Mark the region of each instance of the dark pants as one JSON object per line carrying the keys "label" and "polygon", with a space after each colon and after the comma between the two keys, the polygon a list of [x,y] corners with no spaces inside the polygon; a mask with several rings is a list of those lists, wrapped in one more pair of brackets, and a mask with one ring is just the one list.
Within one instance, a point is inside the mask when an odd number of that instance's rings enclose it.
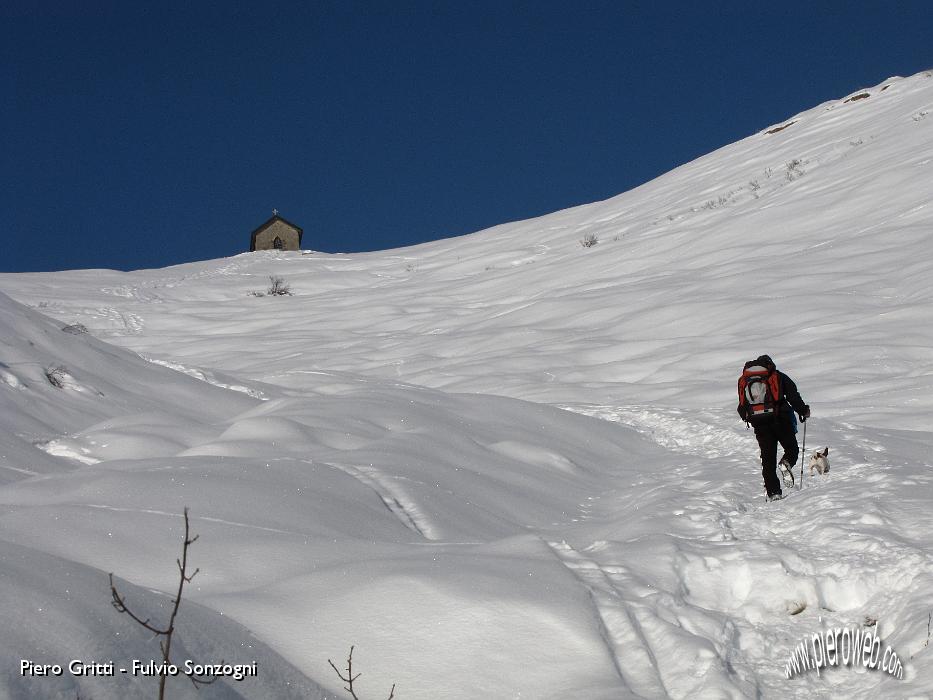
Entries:
{"label": "dark pants", "polygon": [[794,425],[790,419],[779,417],[773,422],[755,426],[755,434],[760,448],[762,468],[762,473],[768,496],[781,493],[781,482],[776,474],[777,458],[777,446],[779,442],[784,450],[783,457],[792,465],[796,464],[799,452]]}

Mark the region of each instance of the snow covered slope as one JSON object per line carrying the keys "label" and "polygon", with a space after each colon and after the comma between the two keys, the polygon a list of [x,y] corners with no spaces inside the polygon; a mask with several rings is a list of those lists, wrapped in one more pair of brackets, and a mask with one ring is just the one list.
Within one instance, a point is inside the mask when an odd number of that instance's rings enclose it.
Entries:
{"label": "snow covered slope", "polygon": [[82,324],[62,325],[18,304],[0,292],[0,335],[3,339],[0,380],[5,391],[0,392],[0,406],[4,419],[0,427],[0,483],[36,474],[62,470],[68,463],[52,459],[48,455],[69,457],[81,462],[95,462],[115,455],[100,441],[100,456],[95,456],[65,435],[104,419],[108,433],[97,431],[99,440],[109,440],[110,433],[134,434],[136,441],[129,451],[134,454],[147,442],[147,449],[157,449],[156,444],[172,455],[193,441],[216,432],[212,424],[260,402],[243,394],[237,395],[145,361],[132,352],[123,351],[94,338]]}
{"label": "snow covered slope", "polygon": [[[356,255],[256,253],[150,271],[91,271],[0,276],[0,295],[3,480],[0,531],[4,557],[27,556],[100,579],[105,602],[107,570],[143,587],[171,591],[181,509],[190,505],[198,541],[192,614],[235,619],[268,646],[269,669],[297,669],[327,697],[343,697],[327,657],[339,661],[352,643],[364,697],[383,697],[395,681],[397,698],[918,697],[933,694],[927,617],[933,608],[933,470],[933,206],[933,76],[891,80],[799,114],[611,200],[408,249]],[[764,351],[795,379],[813,410],[807,447],[831,446],[832,470],[779,504],[764,504],[754,441],[734,413],[735,379],[743,361]],[[861,627],[872,622],[906,665],[904,681],[852,668],[785,680],[784,665],[797,642],[827,627]],[[68,645],[117,658],[123,651],[89,644],[125,621],[113,611],[79,623],[58,647],[5,645],[9,667],[27,652],[51,661]],[[0,696],[54,697],[62,688],[103,697],[115,687],[101,679],[63,684],[0,674]],[[23,566],[5,580],[10,590],[0,623],[22,628],[34,585]],[[209,626],[218,655],[238,646],[236,630]],[[260,296],[271,274],[286,277],[295,296]],[[227,686],[247,697],[272,697],[249,680]],[[82,614],[95,604],[91,585],[70,603]],[[51,386],[45,372],[61,365],[69,370],[63,388]],[[61,333],[65,323],[86,325],[89,334]],[[55,633],[52,621],[39,625],[36,640]]]}

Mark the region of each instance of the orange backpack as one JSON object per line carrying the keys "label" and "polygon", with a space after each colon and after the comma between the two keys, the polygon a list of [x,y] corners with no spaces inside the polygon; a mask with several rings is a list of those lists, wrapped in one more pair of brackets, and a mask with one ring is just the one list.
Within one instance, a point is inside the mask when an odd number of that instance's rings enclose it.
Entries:
{"label": "orange backpack", "polygon": [[779,412],[782,393],[780,375],[773,366],[764,366],[753,361],[747,363],[738,381],[739,409],[746,422],[757,424],[772,420]]}

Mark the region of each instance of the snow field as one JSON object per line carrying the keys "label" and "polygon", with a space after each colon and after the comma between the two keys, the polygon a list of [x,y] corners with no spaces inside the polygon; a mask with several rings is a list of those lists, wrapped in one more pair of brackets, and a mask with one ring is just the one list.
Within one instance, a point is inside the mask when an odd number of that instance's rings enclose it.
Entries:
{"label": "snow field", "polygon": [[[155,612],[175,582],[182,507],[191,507],[198,575],[186,597],[184,643],[197,656],[261,657],[261,679],[213,686],[216,697],[343,697],[327,658],[341,664],[351,643],[364,697],[384,697],[394,681],[398,698],[919,697],[933,693],[926,620],[933,606],[930,531],[933,355],[930,319],[933,133],[929,127],[933,80],[921,74],[871,87],[869,99],[826,103],[691,163],[612,200],[400,251],[347,255],[256,253],[150,271],[85,271],[1,276],[0,313],[0,534],[4,676],[0,673],[0,697],[127,697],[151,686],[82,679],[23,679],[10,670],[24,653],[54,661],[80,654],[118,659],[155,653],[154,644],[108,606],[107,571]],[[754,440],[734,414],[735,382],[742,361],[766,351],[794,378],[812,408],[806,452],[829,445],[832,470],[775,504],[764,503]],[[906,681],[850,668],[786,681],[783,666],[798,641],[825,628],[872,624],[906,662]],[[272,273],[289,280],[295,297],[253,297]],[[60,365],[70,378],[56,389],[44,373]],[[61,333],[62,324],[84,323],[89,334]]]}

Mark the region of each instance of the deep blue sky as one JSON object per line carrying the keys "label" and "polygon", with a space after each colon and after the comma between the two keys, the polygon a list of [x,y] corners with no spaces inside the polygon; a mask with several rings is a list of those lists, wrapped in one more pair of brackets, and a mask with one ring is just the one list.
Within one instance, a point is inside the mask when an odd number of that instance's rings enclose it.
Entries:
{"label": "deep blue sky", "polygon": [[616,195],[677,166],[809,107],[884,80],[933,67],[933,7],[924,2],[817,3],[511,2],[176,2],[10,0],[0,4],[0,156],[3,167],[0,271],[155,267],[234,254],[248,249],[250,231],[268,218],[273,208],[305,230],[304,247],[331,252],[383,249],[456,235]]}

